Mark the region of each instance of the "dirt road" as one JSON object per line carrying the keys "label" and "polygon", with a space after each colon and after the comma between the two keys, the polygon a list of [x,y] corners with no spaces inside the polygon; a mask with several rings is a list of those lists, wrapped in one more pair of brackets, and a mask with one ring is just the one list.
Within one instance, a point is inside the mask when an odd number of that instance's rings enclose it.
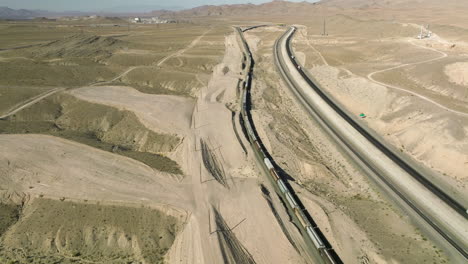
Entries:
{"label": "dirt road", "polygon": [[375,71],[367,75],[368,79],[375,83],[389,88],[394,89],[408,93],[413,95],[449,112],[464,116],[468,116],[468,113],[460,111],[455,110],[441,104],[425,96],[410,90],[404,88],[389,84],[378,81],[373,78],[374,75],[385,72],[403,68],[405,67],[423,64],[432,62],[446,58],[448,56],[447,53],[428,47],[415,44],[413,40],[407,40],[410,44],[420,48],[426,49],[440,54],[441,55],[431,59],[425,60],[418,62],[402,64],[397,66],[395,66],[381,70]]}

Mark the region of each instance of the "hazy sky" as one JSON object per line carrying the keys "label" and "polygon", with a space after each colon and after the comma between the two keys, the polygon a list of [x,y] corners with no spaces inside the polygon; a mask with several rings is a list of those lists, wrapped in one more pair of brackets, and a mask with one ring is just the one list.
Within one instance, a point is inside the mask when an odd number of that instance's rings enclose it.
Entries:
{"label": "hazy sky", "polygon": [[[142,11],[152,7],[177,7],[188,8],[202,5],[211,4],[217,5],[220,4],[257,3],[269,2],[269,0],[0,0],[0,6],[5,6],[16,9],[24,8],[25,9],[38,9],[54,11],[113,11],[121,10],[124,11]],[[288,0],[290,1],[299,2],[304,0]],[[315,2],[318,0],[306,0],[310,2]],[[134,10],[125,10],[125,7],[127,7]]]}

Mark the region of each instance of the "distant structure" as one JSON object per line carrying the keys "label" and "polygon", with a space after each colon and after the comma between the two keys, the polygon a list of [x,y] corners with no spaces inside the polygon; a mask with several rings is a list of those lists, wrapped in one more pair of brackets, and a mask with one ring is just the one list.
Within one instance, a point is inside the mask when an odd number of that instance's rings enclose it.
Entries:
{"label": "distant structure", "polygon": [[131,19],[132,24],[133,23],[150,24],[161,24],[172,23],[176,23],[176,21],[172,20],[161,19],[157,17],[147,18],[142,18],[136,17],[138,18]]}
{"label": "distant structure", "polygon": [[432,32],[429,29],[429,25],[425,25],[427,26],[425,28],[424,25],[421,25],[421,29],[420,33],[417,37],[417,39],[421,39],[430,38],[432,36]]}

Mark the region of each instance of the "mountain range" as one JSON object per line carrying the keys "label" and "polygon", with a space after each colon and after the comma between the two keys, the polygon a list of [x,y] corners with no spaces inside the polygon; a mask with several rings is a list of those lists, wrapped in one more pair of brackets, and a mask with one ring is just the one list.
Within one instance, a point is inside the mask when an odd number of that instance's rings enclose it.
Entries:
{"label": "mountain range", "polygon": [[324,7],[334,9],[379,9],[384,8],[401,9],[405,9],[446,8],[468,8],[468,1],[450,0],[343,0],[323,0],[314,3],[305,1],[301,2],[291,2],[279,0],[256,5],[252,4],[216,5],[206,5],[184,10],[178,10],[181,8],[175,7],[165,8],[160,10],[150,11],[155,9],[159,9],[159,6],[137,6],[130,8],[131,6],[110,8],[106,10],[96,13],[86,12],[52,12],[40,10],[33,10],[21,9],[17,10],[6,7],[0,7],[0,18],[7,19],[30,19],[36,17],[82,16],[100,14],[98,15],[141,16],[182,17],[215,16],[261,16],[265,15],[280,16],[306,16],[315,11],[317,7]]}
{"label": "mountain range", "polygon": [[37,11],[22,9],[17,10],[6,7],[0,7],[0,18],[11,19],[22,19],[33,18],[39,16],[39,14],[43,13],[44,12],[38,11]]}

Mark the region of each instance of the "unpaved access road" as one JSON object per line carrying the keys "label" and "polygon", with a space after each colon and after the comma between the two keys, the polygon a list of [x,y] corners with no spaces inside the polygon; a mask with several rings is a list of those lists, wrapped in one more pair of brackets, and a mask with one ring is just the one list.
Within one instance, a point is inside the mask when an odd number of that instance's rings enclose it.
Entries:
{"label": "unpaved access road", "polygon": [[417,47],[425,49],[438,53],[440,56],[426,60],[418,62],[402,64],[381,70],[375,71],[368,74],[367,78],[373,82],[389,88],[394,89],[408,93],[437,106],[449,112],[464,116],[468,116],[468,113],[460,111],[455,110],[441,104],[427,97],[420,94],[401,87],[381,82],[374,79],[373,76],[377,74],[402,68],[410,66],[423,64],[443,59],[447,57],[447,53],[432,48],[419,45],[410,40],[408,40],[409,43]]}
{"label": "unpaved access road", "polygon": [[[4,119],[26,108],[31,106],[40,101],[58,92],[61,92],[67,90],[78,89],[82,87],[78,87],[76,88],[56,88],[29,99],[23,102],[18,104],[6,113],[0,117],[0,119]],[[179,56],[188,50],[193,47],[208,33],[213,29],[209,27],[204,33],[199,36],[194,40],[186,47],[171,54],[163,58],[156,64],[159,68],[164,62],[173,57]],[[114,82],[130,73],[131,72],[136,69],[143,68],[147,68],[151,66],[132,66],[123,72],[112,79],[107,81],[92,82],[83,87],[94,86],[106,84]],[[28,45],[30,46],[19,47],[10,49],[17,49],[31,47],[37,45]],[[2,49],[5,50],[11,50],[9,49]]]}
{"label": "unpaved access road", "polygon": [[12,108],[11,110],[7,111],[8,112],[1,116],[0,115],[0,119],[5,119],[10,116],[42,100],[43,99],[48,97],[56,93],[61,92],[67,90],[64,88],[56,88],[51,90],[50,90],[31,98],[13,107]]}

